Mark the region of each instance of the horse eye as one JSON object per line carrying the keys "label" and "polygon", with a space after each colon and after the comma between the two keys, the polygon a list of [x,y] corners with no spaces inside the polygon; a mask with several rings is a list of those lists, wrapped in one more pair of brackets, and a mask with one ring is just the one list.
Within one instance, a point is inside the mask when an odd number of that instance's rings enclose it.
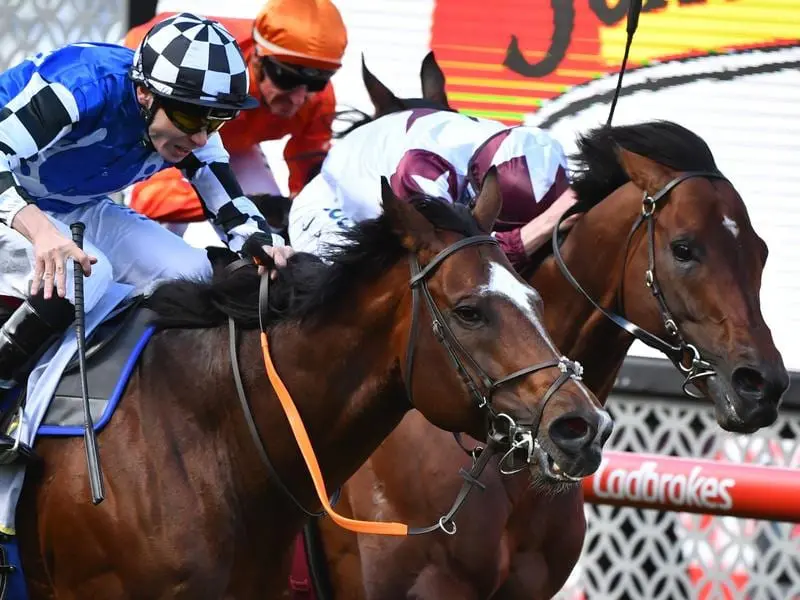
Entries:
{"label": "horse eye", "polygon": [[674,242],[671,247],[673,255],[676,260],[680,262],[688,262],[694,259],[694,255],[691,246],[686,242]]}
{"label": "horse eye", "polygon": [[453,308],[453,314],[466,325],[476,325],[484,322],[484,315],[479,309],[474,306],[468,305],[461,305]]}

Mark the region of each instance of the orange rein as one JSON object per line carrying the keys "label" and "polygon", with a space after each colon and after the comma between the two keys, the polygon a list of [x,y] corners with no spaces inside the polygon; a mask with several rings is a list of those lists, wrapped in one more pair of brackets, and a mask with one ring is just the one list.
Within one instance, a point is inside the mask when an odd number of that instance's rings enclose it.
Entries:
{"label": "orange rein", "polygon": [[295,404],[291,396],[276,370],[270,355],[267,332],[261,331],[261,342],[265,365],[269,380],[277,394],[308,469],[318,496],[323,508],[335,523],[344,528],[354,532],[385,535],[406,536],[409,529],[407,525],[394,522],[377,522],[356,520],[339,515],[329,503],[328,495],[320,468],[308,434]]}

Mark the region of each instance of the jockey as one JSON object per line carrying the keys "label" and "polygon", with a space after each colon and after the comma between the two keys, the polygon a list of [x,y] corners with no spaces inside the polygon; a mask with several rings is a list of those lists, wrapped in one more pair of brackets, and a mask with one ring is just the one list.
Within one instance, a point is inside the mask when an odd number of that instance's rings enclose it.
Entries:
{"label": "jockey", "polygon": [[[421,193],[454,202],[469,204],[476,195],[485,175],[492,166],[496,166],[503,203],[493,234],[515,268],[523,267],[531,255],[549,239],[557,220],[577,200],[567,178],[567,160],[561,145],[542,130],[526,126],[509,127],[494,121],[473,119],[455,112],[433,110],[425,108],[390,114],[355,129],[331,148],[319,175],[293,200],[289,222],[289,238],[295,250],[323,254],[327,245],[341,243],[340,233],[359,220],[377,217],[381,212],[380,177],[387,177],[397,197],[407,198]],[[577,217],[569,217],[562,228],[569,228]]]}
{"label": "jockey", "polygon": [[[0,386],[7,389],[24,380],[43,350],[73,322],[74,307],[67,294],[67,258],[80,263],[86,276],[86,311],[93,308],[113,281],[131,285],[134,293],[146,293],[158,282],[177,277],[208,278],[213,270],[204,250],[193,248],[154,222],[114,202],[107,196],[174,164],[189,179],[235,252],[252,236],[264,245],[271,242],[265,223],[255,206],[244,196],[228,164],[228,156],[216,131],[243,110],[255,107],[258,101],[248,95],[249,79],[246,63],[233,37],[219,23],[184,12],[159,23],[148,32],[136,52],[120,46],[88,43],[73,44],[28,59],[0,76],[0,296],[24,300],[0,328]],[[86,223],[85,253],[71,239],[69,225],[77,220]],[[292,251],[288,247],[265,249],[281,266]],[[281,238],[273,236],[274,245],[281,245]]]}
{"label": "jockey", "polygon": [[[339,11],[330,0],[268,0],[254,20],[246,19],[219,19],[235,36],[247,61],[251,77],[250,94],[260,99],[259,106],[254,110],[242,113],[221,131],[222,139],[231,156],[230,163],[246,194],[280,195],[279,188],[259,146],[262,141],[282,139],[288,133],[291,137],[285,147],[284,156],[289,168],[289,192],[293,197],[316,173],[329,148],[332,135],[331,126],[335,113],[335,95],[329,79],[340,67],[347,41],[346,30]],[[130,203],[131,207],[155,220],[170,223],[201,221],[206,218],[194,191],[177,170],[171,169],[133,188]],[[125,44],[133,47],[143,33],[141,27],[129,31]],[[162,14],[155,17],[155,22],[165,18]]]}

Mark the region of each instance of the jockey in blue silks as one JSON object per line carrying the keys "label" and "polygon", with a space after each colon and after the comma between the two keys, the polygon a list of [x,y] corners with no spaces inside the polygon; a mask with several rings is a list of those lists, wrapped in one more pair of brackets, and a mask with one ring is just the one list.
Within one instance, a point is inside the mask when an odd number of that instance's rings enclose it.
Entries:
{"label": "jockey in blue silks", "polygon": [[[67,259],[80,263],[86,276],[85,299],[87,312],[96,304],[112,281],[131,285],[136,293],[147,293],[157,282],[178,277],[201,279],[211,276],[211,265],[204,250],[192,247],[163,227],[112,201],[108,195],[175,165],[194,186],[215,226],[226,236],[232,250],[239,251],[250,236],[255,236],[280,267],[292,252],[270,230],[255,206],[244,196],[231,170],[217,130],[243,110],[257,107],[257,100],[248,95],[249,77],[245,60],[232,35],[219,23],[184,12],[160,22],[147,33],[136,51],[111,44],[78,43],[32,57],[0,75],[0,296],[22,300],[0,329],[0,388],[9,388],[24,380],[45,348],[74,321],[74,308],[68,288]],[[85,252],[72,241],[68,224],[79,221],[86,224]]]}

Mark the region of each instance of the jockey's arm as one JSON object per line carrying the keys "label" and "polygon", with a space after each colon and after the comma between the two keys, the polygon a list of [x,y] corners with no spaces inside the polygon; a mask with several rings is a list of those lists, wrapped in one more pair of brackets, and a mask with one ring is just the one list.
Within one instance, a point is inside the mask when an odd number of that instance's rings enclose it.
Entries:
{"label": "jockey's arm", "polygon": [[[520,232],[522,244],[526,255],[530,256],[551,238],[554,227],[561,215],[577,202],[576,194],[571,188],[567,188],[545,212],[522,227]],[[575,215],[566,220],[561,226],[561,231],[569,228],[579,216]]]}
{"label": "jockey's arm", "polygon": [[26,211],[30,216],[26,219],[16,220],[18,213],[34,202],[14,175],[13,170],[19,168],[21,161],[32,157],[51,146],[68,133],[80,117],[77,100],[64,86],[44,80],[38,71],[34,70],[26,74],[22,64],[0,75],[0,134],[0,222],[15,228],[32,241],[30,235],[42,228],[41,219],[47,219],[39,210],[40,217],[34,217],[35,211]]}
{"label": "jockey's arm", "polygon": [[[568,186],[558,197],[549,208],[526,224],[521,227],[493,234],[514,267],[519,268],[523,266],[529,257],[546,243],[551,238],[553,230],[561,215],[577,201],[574,191]],[[573,215],[564,221],[559,229],[563,231],[571,227],[580,215]]]}
{"label": "jockey's arm", "polygon": [[289,248],[281,249],[285,244],[282,237],[271,233],[266,221],[252,201],[245,196],[230,166],[227,153],[218,133],[210,136],[206,145],[194,151],[177,166],[193,186],[206,211],[214,217],[214,224],[225,233],[229,247],[234,251],[240,252],[246,240],[254,234],[265,234],[271,236],[272,246],[263,248],[274,259],[278,267],[284,266],[291,252]]}
{"label": "jockey's arm", "polygon": [[438,153],[423,149],[411,149],[404,154],[390,179],[390,183],[395,194],[403,200],[420,194],[443,199],[451,203],[457,202],[456,173],[454,167]]}
{"label": "jockey's arm", "polygon": [[62,235],[39,208],[14,175],[22,160],[31,158],[54,144],[68,133],[84,114],[89,113],[93,105],[89,94],[78,100],[64,85],[48,81],[36,67],[30,69],[32,61],[27,61],[0,76],[0,139],[0,223],[16,230],[33,243],[35,256],[34,275],[30,293],[35,296],[43,278],[47,283],[44,288],[45,298],[49,298],[54,284],[60,296],[65,294],[64,260],[71,257],[81,263],[87,275],[91,270],[91,259],[69,239]]}

